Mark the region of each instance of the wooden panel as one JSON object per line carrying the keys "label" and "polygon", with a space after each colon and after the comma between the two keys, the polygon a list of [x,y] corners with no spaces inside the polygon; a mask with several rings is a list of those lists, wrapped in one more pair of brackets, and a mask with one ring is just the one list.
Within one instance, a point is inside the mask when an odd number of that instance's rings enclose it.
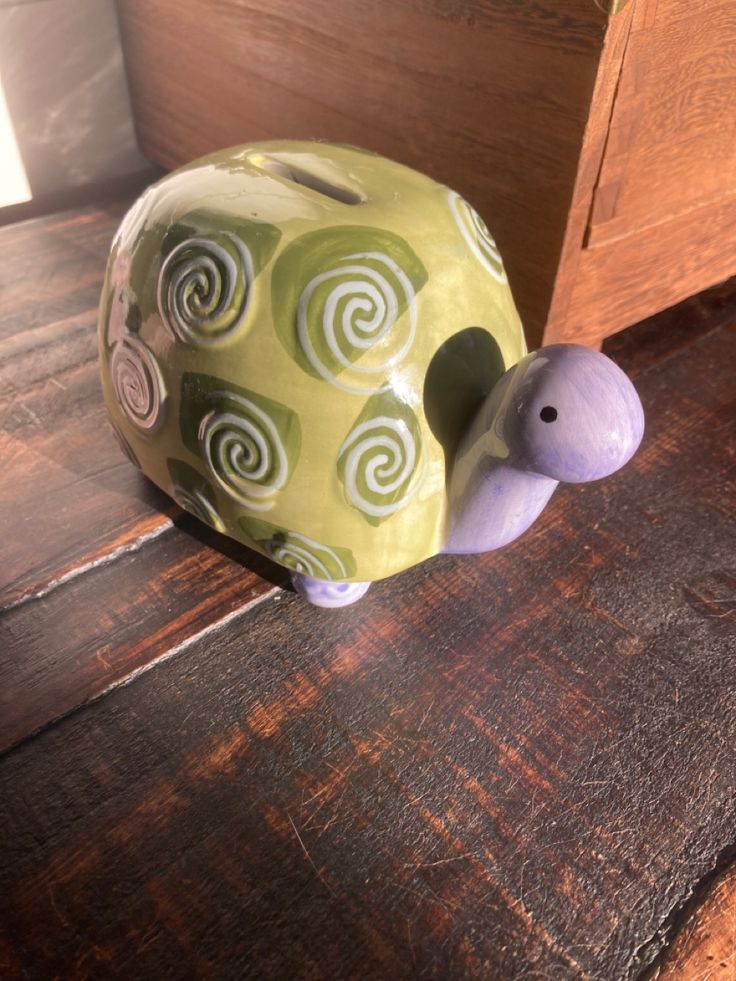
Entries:
{"label": "wooden panel", "polygon": [[[643,23],[641,16],[635,24],[626,53],[611,122],[605,156],[593,208],[589,241],[592,246],[616,239],[736,193],[736,10],[730,0],[717,0],[708,4],[707,17],[699,5],[656,3],[656,16]],[[628,242],[620,248],[632,249]]]}
{"label": "wooden panel", "polygon": [[138,133],[145,151],[156,160],[171,167],[220,146],[273,137],[332,139],[361,145],[425,171],[463,192],[486,218],[502,249],[520,310],[531,340],[538,343],[546,316],[607,20],[591,0],[534,3],[505,0],[461,0],[450,5],[434,0],[347,0],[333,3],[275,0],[266,6],[255,0],[182,0],[118,0]]}
{"label": "wooden panel", "polygon": [[[673,99],[680,99],[683,119],[691,119],[694,127],[711,112],[712,131],[730,131],[734,113],[724,113],[716,126],[719,104],[700,97],[697,87],[692,91],[692,106],[688,101],[691,50],[678,24],[692,12],[691,5],[644,1],[630,6],[630,26],[623,21],[627,11],[612,21],[599,75],[544,341],[575,341],[596,346],[610,334],[736,272],[736,197],[716,193],[714,203],[693,209],[708,173],[728,183],[729,170],[720,163],[712,170],[700,167],[699,158],[689,158],[691,175],[673,187],[660,172],[645,172],[649,141],[674,141],[678,130],[669,124],[641,129],[641,162],[631,157],[631,178],[639,183],[642,203],[656,210],[656,216],[638,223],[637,213],[621,212],[620,225],[616,225],[624,182],[612,163],[622,161],[621,148],[628,136],[626,106],[642,106],[654,114],[662,101],[657,96],[660,71]],[[732,14],[721,4],[714,20],[704,16],[694,38],[702,40],[702,31],[712,31],[713,53],[699,58],[697,71],[724,72],[724,60],[731,57],[717,30],[731,30]],[[639,56],[652,59],[651,71],[642,76],[636,74]],[[647,157],[656,169],[670,150]],[[607,123],[613,93],[616,107],[610,133]],[[673,44],[683,43],[684,53],[675,54]],[[722,96],[729,86],[722,77]],[[728,149],[733,160],[735,143]]]}
{"label": "wooden panel", "polygon": [[677,352],[685,352],[695,339],[733,321],[736,296],[736,279],[732,279],[693,297],[683,303],[660,312],[630,329],[624,330],[606,339],[602,351],[635,375]]}
{"label": "wooden panel", "polygon": [[[580,261],[589,225],[593,196],[596,189],[607,140],[611,110],[615,98],[621,67],[629,41],[634,6],[630,6],[613,19],[606,34],[588,120],[586,125],[572,201],[567,219],[563,245],[544,333],[545,344],[573,335],[567,326],[568,309],[573,291],[578,283]],[[600,324],[589,317],[585,323],[585,329],[574,338],[577,342],[599,347],[603,337],[630,322]]]}
{"label": "wooden panel", "polygon": [[548,327],[545,342],[572,341],[596,345],[606,336],[634,320],[643,318],[696,292],[702,285],[719,283],[731,276],[736,268],[736,197],[670,220],[664,225],[647,228],[620,241],[582,250],[579,255],[571,294],[563,314],[562,307]]}
{"label": "wooden panel", "polygon": [[[631,978],[659,955],[669,925],[733,839],[736,719],[730,694],[736,666],[733,633],[735,497],[722,461],[734,452],[735,294],[721,291],[664,319],[609,344],[640,390],[649,424],[641,452],[627,469],[606,481],[560,491],[529,534],[507,549],[482,557],[443,557],[372,588],[363,602],[341,612],[318,610],[254,577],[236,599],[236,554],[191,522],[179,526],[8,611],[0,622],[3,676],[19,731],[31,732],[41,703],[50,719],[71,707],[76,677],[99,688],[107,663],[130,666],[147,644],[157,647],[158,666],[0,756],[0,975],[4,978],[504,978]],[[73,508],[67,514],[69,538],[95,537],[97,519]],[[69,413],[68,442],[86,426],[82,411]],[[46,541],[25,538],[41,569]],[[11,430],[20,445],[38,438],[30,427]],[[62,488],[59,482],[46,498],[50,510]],[[264,602],[246,605],[257,589]]]}

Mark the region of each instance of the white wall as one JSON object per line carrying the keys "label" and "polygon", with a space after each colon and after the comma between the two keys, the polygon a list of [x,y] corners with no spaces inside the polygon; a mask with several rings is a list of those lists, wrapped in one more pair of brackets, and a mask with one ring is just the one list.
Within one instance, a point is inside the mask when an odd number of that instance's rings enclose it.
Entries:
{"label": "white wall", "polygon": [[0,78],[23,166],[34,198],[63,195],[63,191],[100,183],[142,171],[149,166],[136,145],[113,0],[0,0]]}

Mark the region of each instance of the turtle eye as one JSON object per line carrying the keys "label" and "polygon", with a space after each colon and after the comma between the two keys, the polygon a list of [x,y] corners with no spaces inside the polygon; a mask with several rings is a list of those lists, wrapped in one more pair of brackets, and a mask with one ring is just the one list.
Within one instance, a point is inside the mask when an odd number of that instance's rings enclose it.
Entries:
{"label": "turtle eye", "polygon": [[558,413],[556,408],[548,405],[543,407],[540,412],[540,419],[546,423],[552,423],[557,419]]}

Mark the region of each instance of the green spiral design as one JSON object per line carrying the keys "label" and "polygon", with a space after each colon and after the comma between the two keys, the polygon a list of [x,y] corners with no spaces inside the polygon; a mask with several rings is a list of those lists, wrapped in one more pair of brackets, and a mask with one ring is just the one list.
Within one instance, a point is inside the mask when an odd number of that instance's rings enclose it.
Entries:
{"label": "green spiral design", "polygon": [[215,494],[209,482],[193,467],[187,463],[177,459],[167,459],[167,465],[171,482],[169,488],[169,492],[176,502],[186,511],[220,532],[225,532],[225,526],[217,511]]}
{"label": "green spiral design", "polygon": [[195,491],[189,491],[177,485],[173,485],[171,493],[173,498],[182,509],[193,515],[219,532],[225,532],[225,526],[215,510],[205,497]]}
{"label": "green spiral design", "polygon": [[200,235],[189,238],[177,245],[166,257],[161,268],[158,284],[158,307],[163,321],[181,341],[196,346],[211,346],[223,342],[239,330],[246,317],[250,301],[254,276],[253,260],[249,249],[237,235],[225,232],[208,237]]}
{"label": "green spiral design", "polygon": [[338,475],[342,482],[347,500],[371,523],[378,524],[405,506],[420,486],[420,476],[423,454],[421,432],[415,415],[411,409],[392,394],[386,393],[370,398],[341,446],[337,462]]}
{"label": "green spiral design", "polygon": [[332,545],[325,545],[303,534],[283,529],[256,519],[242,518],[239,523],[244,533],[268,555],[275,562],[293,571],[319,579],[330,581],[341,582],[351,579],[356,573],[356,565],[353,555],[348,549]]}
{"label": "green spiral design", "polygon": [[156,359],[150,349],[138,338],[132,335],[124,337],[115,343],[110,353],[109,374],[113,392],[119,406],[129,421],[142,431],[151,433],[158,429],[163,421],[167,403],[166,391],[161,372]]}
{"label": "green spiral design", "polygon": [[272,277],[272,301],[276,330],[282,342],[305,371],[343,391],[367,396],[387,388],[389,371],[409,354],[418,328],[417,294],[428,278],[425,269],[406,241],[391,233],[375,228],[346,226],[307,234],[290,245],[279,258]]}
{"label": "green spiral design", "polygon": [[271,497],[284,486],[288,473],[286,453],[272,420],[251,401],[222,392],[218,394],[227,399],[233,407],[232,411],[213,411],[203,419],[200,439],[204,455],[211,471],[220,485],[235,498],[254,509],[265,509],[272,506],[272,502],[260,499]]}
{"label": "green spiral design", "polygon": [[502,258],[497,246],[484,221],[470,204],[454,191],[450,191],[448,197],[450,207],[455,223],[470,249],[477,259],[498,282],[504,284],[508,281],[503,265]]}
{"label": "green spiral design", "polygon": [[254,392],[242,389],[224,380],[202,375],[185,374],[182,383],[182,434],[185,444],[202,458],[216,484],[231,497],[251,510],[264,511],[273,507],[277,495],[286,486],[298,458],[301,436],[297,417],[291,410]]}

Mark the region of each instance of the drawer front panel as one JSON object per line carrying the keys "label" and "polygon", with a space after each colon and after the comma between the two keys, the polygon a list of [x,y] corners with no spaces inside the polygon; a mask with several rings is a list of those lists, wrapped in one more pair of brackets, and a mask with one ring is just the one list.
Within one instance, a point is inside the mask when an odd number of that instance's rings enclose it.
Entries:
{"label": "drawer front panel", "polygon": [[736,193],[736,7],[731,0],[711,0],[705,14],[701,6],[682,1],[645,0],[637,5],[617,91],[605,153],[591,213],[587,244],[591,247],[635,233]]}

